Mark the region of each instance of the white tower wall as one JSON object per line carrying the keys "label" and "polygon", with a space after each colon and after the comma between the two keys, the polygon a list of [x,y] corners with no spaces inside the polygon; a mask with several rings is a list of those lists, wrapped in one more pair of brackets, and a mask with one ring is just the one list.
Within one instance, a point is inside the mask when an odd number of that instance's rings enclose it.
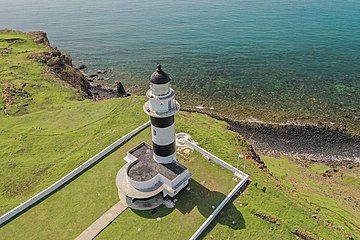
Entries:
{"label": "white tower wall", "polygon": [[152,142],[158,145],[167,145],[175,141],[175,124],[172,124],[171,126],[163,128],[159,128],[154,126],[151,126],[152,132]]}
{"label": "white tower wall", "polygon": [[170,79],[168,75],[162,71],[160,64],[151,77],[151,81],[150,88],[146,94],[149,100],[144,105],[144,111],[150,116],[151,120],[152,138],[154,155],[153,156],[155,161],[165,164],[170,163],[176,159],[175,134],[174,114],[178,111],[180,106],[175,99],[175,94],[174,90],[170,88]]}

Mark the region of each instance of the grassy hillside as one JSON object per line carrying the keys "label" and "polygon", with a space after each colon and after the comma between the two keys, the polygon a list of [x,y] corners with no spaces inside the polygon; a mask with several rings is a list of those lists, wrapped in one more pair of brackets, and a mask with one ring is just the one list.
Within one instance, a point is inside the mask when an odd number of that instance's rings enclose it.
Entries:
{"label": "grassy hillside", "polygon": [[37,109],[43,109],[49,107],[54,104],[60,104],[80,97],[76,90],[65,84],[49,73],[44,66],[28,57],[30,53],[36,53],[48,50],[48,47],[34,42],[30,36],[19,32],[7,31],[0,31],[0,90],[2,88],[3,96],[1,105],[6,105],[6,101],[12,103],[6,109],[6,114],[14,115],[18,115],[31,112]]}
{"label": "grassy hillside", "polygon": [[[24,89],[29,97],[14,97],[5,115],[3,110],[0,116],[0,215],[51,184],[115,140],[147,120],[147,116],[142,111],[142,105],[146,98],[133,97],[94,102],[89,100],[77,101],[79,95],[76,91],[47,73],[43,66],[27,58],[28,53],[44,50],[45,46],[34,44],[29,36],[21,33],[1,32],[0,37],[1,86],[3,90],[10,85],[18,89],[26,82]],[[238,159],[238,154],[247,152],[248,147],[238,134],[228,130],[227,124],[204,115],[181,112],[176,118],[176,131],[188,132],[200,145],[249,174],[252,181],[244,193],[235,199],[225,209],[202,237],[204,239],[295,239],[297,235],[304,239],[360,239],[359,175],[357,169],[339,169],[332,177],[322,176],[329,167],[316,164],[305,167],[284,158],[278,159],[262,156],[269,169],[261,170],[253,160]],[[122,159],[127,150],[143,140],[149,141],[149,131],[146,130],[62,189],[0,229],[1,239],[70,239],[75,237],[119,200],[115,183],[115,175],[124,163]],[[207,161],[200,155],[192,153],[180,159],[194,172],[194,179],[191,183],[192,190],[181,194],[176,208],[171,211],[162,206],[155,215],[127,210],[99,235],[98,239],[152,239],[162,234],[163,239],[187,239],[212,211],[212,205],[216,205],[235,183],[229,174]],[[10,46],[11,50],[4,51],[12,38],[21,39]],[[177,231],[176,235],[169,231],[169,225]]]}
{"label": "grassy hillside", "polygon": [[[20,116],[2,116],[0,130],[1,134],[0,143],[1,150],[0,155],[1,178],[0,187],[2,193],[0,197],[0,212],[3,213],[42,189],[61,177],[81,163],[85,161],[100,150],[131,130],[146,121],[146,116],[140,112],[142,99],[136,98],[120,99],[101,102],[74,102],[62,105],[54,105],[51,109],[39,111]],[[125,109],[128,114],[124,113]]]}

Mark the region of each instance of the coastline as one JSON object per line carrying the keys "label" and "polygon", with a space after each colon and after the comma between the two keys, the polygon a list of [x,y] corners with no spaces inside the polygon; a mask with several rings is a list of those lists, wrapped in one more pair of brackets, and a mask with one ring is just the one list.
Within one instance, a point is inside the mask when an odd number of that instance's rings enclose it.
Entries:
{"label": "coastline", "polygon": [[62,52],[58,48],[51,46],[46,33],[41,31],[36,31],[27,33],[34,41],[35,43],[44,45],[50,50],[47,51],[29,55],[27,58],[34,59],[40,63],[44,64],[48,67],[48,71],[57,76],[61,80],[68,83],[75,88],[82,92],[85,98],[91,98],[95,100],[99,100],[117,97],[125,97],[130,95],[125,90],[121,82],[116,82],[115,85],[107,83],[102,75],[106,74],[109,70],[100,69],[95,73],[88,76],[85,72],[87,68],[84,64],[78,67],[74,67],[70,54]]}
{"label": "coastline", "polygon": [[[230,117],[225,113],[218,113],[205,108],[201,109],[185,107],[181,111],[192,112],[196,112],[208,115],[219,120],[225,121],[230,125],[230,129],[240,134],[253,146],[254,150],[253,155],[255,156],[259,153],[272,156],[279,156],[284,155],[296,159],[307,160],[315,162],[321,162],[333,166],[341,165],[351,167],[360,165],[360,136],[355,134],[347,133],[345,128],[332,127],[321,124],[279,123],[262,122],[255,120],[246,120],[240,121]],[[101,100],[118,97],[125,97],[130,95],[128,92],[132,89],[138,89],[137,85],[132,86],[126,91],[121,82],[116,82],[117,86],[115,87],[107,82],[105,76],[112,70],[104,69],[100,69],[92,73],[86,73],[87,67],[83,65],[76,67],[73,65],[71,56],[60,51],[55,47],[51,46],[46,33],[38,31],[27,34],[34,39],[34,43],[43,44],[50,50],[45,52],[35,54],[27,56],[47,66],[49,71],[63,81],[71,85],[80,91],[83,97],[95,100]]]}
{"label": "coastline", "polygon": [[360,166],[360,151],[358,147],[360,144],[360,136],[348,134],[342,129],[335,128],[335,129],[323,126],[310,125],[310,124],[269,123],[254,121],[240,121],[229,118],[223,115],[214,113],[204,110],[184,108],[181,111],[202,113],[219,120],[226,121],[229,125],[231,130],[237,132],[245,138],[254,148],[257,153],[278,157],[282,155],[288,156],[294,159],[301,160],[307,160],[311,162],[320,162],[332,166],[345,166],[351,168]]}

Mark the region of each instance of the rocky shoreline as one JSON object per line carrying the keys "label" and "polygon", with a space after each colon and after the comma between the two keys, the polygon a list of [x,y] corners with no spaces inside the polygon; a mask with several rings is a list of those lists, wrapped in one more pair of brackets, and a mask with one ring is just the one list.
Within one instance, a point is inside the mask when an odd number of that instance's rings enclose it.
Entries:
{"label": "rocky shoreline", "polygon": [[95,100],[99,100],[117,97],[125,97],[129,95],[120,81],[115,82],[115,86],[109,84],[104,81],[105,79],[103,75],[109,72],[109,70],[102,70],[100,69],[95,73],[88,75],[85,72],[87,68],[84,64],[77,68],[73,65],[71,56],[62,52],[55,47],[51,46],[46,33],[39,31],[27,33],[34,39],[34,43],[43,44],[50,50],[43,52],[31,54],[27,58],[33,59],[47,66],[51,73],[80,91],[85,98],[91,98]]}
{"label": "rocky shoreline", "polygon": [[204,110],[183,108],[182,111],[203,113],[219,120],[225,121],[230,125],[230,129],[241,134],[253,147],[255,152],[278,157],[282,155],[289,156],[294,159],[325,163],[330,166],[345,166],[351,168],[360,166],[360,136],[351,135],[342,129],[334,129],[324,126],[292,124],[281,124],[241,121],[237,121],[215,113]]}

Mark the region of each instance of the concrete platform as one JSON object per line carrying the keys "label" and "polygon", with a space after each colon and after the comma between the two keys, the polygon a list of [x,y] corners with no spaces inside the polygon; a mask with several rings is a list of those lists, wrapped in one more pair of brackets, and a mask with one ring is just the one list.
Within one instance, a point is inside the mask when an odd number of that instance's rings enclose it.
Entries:
{"label": "concrete platform", "polygon": [[157,162],[153,159],[153,148],[144,142],[139,145],[133,149],[129,151],[130,154],[137,158],[137,161],[130,165],[127,173],[130,178],[136,181],[145,181],[149,180],[153,178],[158,174],[160,174],[170,180],[176,179],[175,178],[187,169],[178,162],[174,162],[167,164],[161,164]]}
{"label": "concrete platform", "polygon": [[152,197],[160,193],[164,190],[163,184],[161,182],[152,189],[142,190],[141,191],[135,188],[130,184],[128,182],[126,178],[127,176],[127,172],[128,166],[132,163],[126,163],[120,170],[117,174],[116,179],[116,184],[119,190],[123,194],[132,198],[136,198],[141,199]]}

